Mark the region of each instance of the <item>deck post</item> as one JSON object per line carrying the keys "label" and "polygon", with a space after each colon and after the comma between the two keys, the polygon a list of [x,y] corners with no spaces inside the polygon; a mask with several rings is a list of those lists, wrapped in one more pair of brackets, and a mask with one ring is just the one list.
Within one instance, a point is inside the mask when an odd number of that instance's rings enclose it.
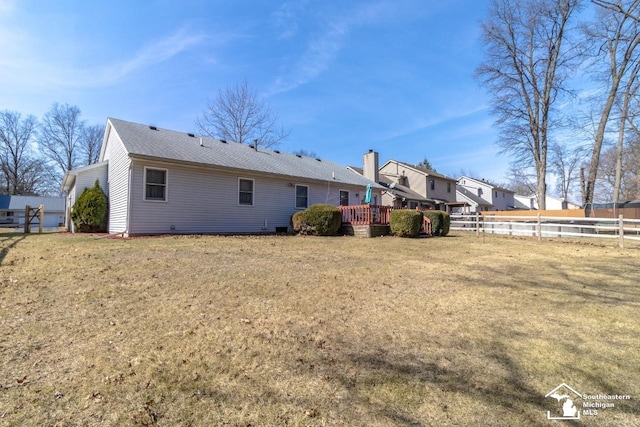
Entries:
{"label": "deck post", "polygon": [[44,214],[44,206],[42,203],[39,207],[39,234],[42,234],[43,232]]}
{"label": "deck post", "polygon": [[618,229],[619,239],[619,246],[620,248],[624,248],[624,221],[623,214],[619,214],[619,225]]}
{"label": "deck post", "polygon": [[30,219],[31,207],[28,205],[26,205],[25,210],[24,230],[25,235],[26,234],[30,233]]}

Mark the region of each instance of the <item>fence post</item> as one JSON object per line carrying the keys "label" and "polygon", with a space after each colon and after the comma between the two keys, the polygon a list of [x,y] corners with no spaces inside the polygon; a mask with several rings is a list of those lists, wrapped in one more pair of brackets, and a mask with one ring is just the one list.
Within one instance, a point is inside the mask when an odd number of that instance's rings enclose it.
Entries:
{"label": "fence post", "polygon": [[541,215],[538,211],[537,218],[537,237],[538,241],[540,241],[542,236],[541,225]]}
{"label": "fence post", "polygon": [[26,234],[30,233],[30,217],[31,207],[28,205],[26,205],[25,210],[25,216],[24,229],[24,233]]}
{"label": "fence post", "polygon": [[480,215],[478,211],[476,211],[476,222],[475,226],[476,230],[476,236],[479,237],[480,229],[480,224],[479,217]]}
{"label": "fence post", "polygon": [[44,206],[42,203],[39,207],[39,234],[42,234],[43,232],[44,214]]}
{"label": "fence post", "polygon": [[624,221],[623,214],[619,214],[619,246],[620,248],[624,248]]}

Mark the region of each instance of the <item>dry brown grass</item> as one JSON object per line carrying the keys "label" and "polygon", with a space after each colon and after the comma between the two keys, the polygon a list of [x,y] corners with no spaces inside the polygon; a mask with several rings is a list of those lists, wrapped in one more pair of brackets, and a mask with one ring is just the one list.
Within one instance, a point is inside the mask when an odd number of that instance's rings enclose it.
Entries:
{"label": "dry brown grass", "polygon": [[617,408],[583,420],[583,425],[638,426],[640,389],[639,250],[491,236],[484,239],[461,233],[433,239],[273,237],[170,237],[121,240],[72,235],[2,235],[0,247],[0,425],[254,425],[548,425],[545,411],[558,409],[545,394],[562,381],[585,393],[631,394],[634,400],[616,403]]}

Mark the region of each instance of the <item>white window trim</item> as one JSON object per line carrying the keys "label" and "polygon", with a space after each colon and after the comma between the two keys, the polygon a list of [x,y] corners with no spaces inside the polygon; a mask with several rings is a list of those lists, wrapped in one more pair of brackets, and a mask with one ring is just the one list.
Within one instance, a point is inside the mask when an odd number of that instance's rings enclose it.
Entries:
{"label": "white window trim", "polygon": [[[164,168],[154,167],[148,166],[144,166],[143,183],[143,201],[147,202],[164,203],[168,203],[168,182],[169,178],[168,169]],[[146,193],[147,179],[147,170],[151,170],[164,171],[165,173],[165,184],[164,200],[156,199],[147,199]]]}
{"label": "white window trim", "polygon": [[[309,187],[308,185],[300,184],[296,184],[294,188],[295,188],[294,195],[294,205],[296,209],[298,209],[303,210],[308,208],[309,206]],[[307,189],[307,202],[305,207],[303,207],[297,206],[297,188],[299,187],[306,187]]]}
{"label": "white window trim", "polygon": [[[255,206],[255,198],[256,194],[255,179],[251,178],[242,177],[238,177],[237,192],[237,205],[240,207],[250,207]],[[250,181],[252,182],[252,199],[251,197],[252,203],[250,204],[246,204],[240,203],[240,182],[241,180]]]}
{"label": "white window trim", "polygon": [[347,206],[349,205],[350,201],[350,192],[349,190],[345,190],[339,189],[339,195],[338,202],[340,205],[341,201],[341,192],[346,192],[347,194]]}

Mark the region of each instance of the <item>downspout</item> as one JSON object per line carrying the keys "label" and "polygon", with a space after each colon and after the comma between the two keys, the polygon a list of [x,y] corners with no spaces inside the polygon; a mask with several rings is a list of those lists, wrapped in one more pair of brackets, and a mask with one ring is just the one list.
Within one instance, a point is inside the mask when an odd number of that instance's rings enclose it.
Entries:
{"label": "downspout", "polygon": [[133,172],[132,173],[133,165],[133,159],[131,159],[129,167],[128,175],[127,190],[127,209],[124,235],[128,236],[130,231],[131,201],[132,196],[131,193],[132,182]]}

